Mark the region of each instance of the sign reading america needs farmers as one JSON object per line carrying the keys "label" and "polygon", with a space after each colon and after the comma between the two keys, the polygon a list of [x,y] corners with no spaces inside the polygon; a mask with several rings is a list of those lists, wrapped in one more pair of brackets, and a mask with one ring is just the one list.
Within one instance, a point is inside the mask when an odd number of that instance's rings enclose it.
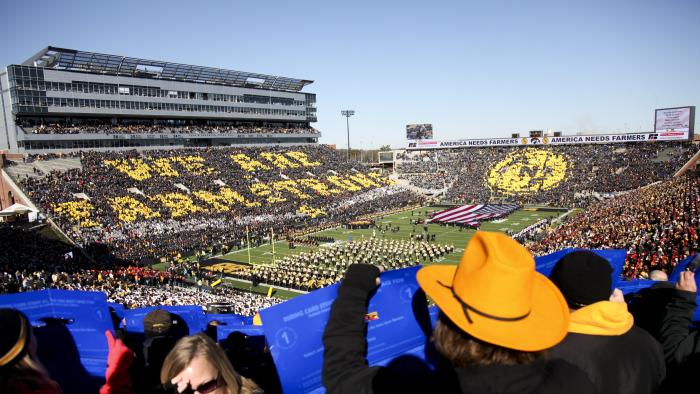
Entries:
{"label": "sign reading america needs farmers", "polygon": [[689,136],[689,132],[657,132],[655,133],[613,134],[579,135],[573,136],[551,137],[496,138],[482,139],[468,139],[439,141],[433,140],[422,140],[409,142],[407,149],[433,149],[456,148],[484,147],[493,146],[526,146],[549,145],[564,145],[585,144],[606,143],[647,142],[651,141],[688,140]]}

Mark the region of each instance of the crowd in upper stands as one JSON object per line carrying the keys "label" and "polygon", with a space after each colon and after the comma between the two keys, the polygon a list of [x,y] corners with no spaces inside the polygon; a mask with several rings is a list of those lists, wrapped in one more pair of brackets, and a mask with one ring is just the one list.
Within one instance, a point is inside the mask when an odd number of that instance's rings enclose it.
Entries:
{"label": "crowd in upper stands", "polygon": [[670,273],[678,262],[695,253],[700,251],[700,172],[689,172],[684,175],[624,194],[612,199],[594,204],[587,209],[569,219],[562,225],[550,231],[544,238],[529,245],[532,252],[541,255],[571,247],[594,248],[613,248],[626,249],[628,253],[623,275],[630,278],[648,277],[651,270],[661,270]]}
{"label": "crowd in upper stands", "polygon": [[388,270],[398,269],[435,261],[454,251],[454,246],[422,241],[386,239],[374,238],[335,244],[314,251],[285,257],[271,265],[258,265],[235,272],[233,276],[242,279],[307,291],[318,289],[337,282],[341,279],[350,265],[358,263],[369,263],[383,266]]}
{"label": "crowd in upper stands", "polygon": [[135,120],[114,124],[99,120],[82,120],[75,123],[65,121],[61,122],[40,123],[29,120],[21,120],[17,123],[28,133],[35,134],[319,134],[318,130],[306,125],[295,126],[259,125],[249,125],[220,122],[183,123],[167,122],[156,123],[150,120]]}
{"label": "crowd in upper stands", "polygon": [[[490,147],[408,152],[397,156],[396,170],[401,178],[414,182],[416,186],[428,189],[440,189],[450,185],[443,199],[457,203],[482,203],[492,200],[515,201],[526,204],[546,204],[569,207],[584,207],[596,200],[593,193],[606,194],[635,189],[654,182],[669,178],[697,151],[699,146],[684,142],[566,145],[527,147]],[[558,181],[547,184],[552,178]]]}
{"label": "crowd in upper stands", "polygon": [[121,260],[138,261],[143,258],[151,259],[195,252],[239,248],[249,239],[256,245],[266,241],[273,227],[278,236],[293,230],[295,226],[312,226],[324,223],[342,223],[361,215],[379,212],[420,202],[421,197],[395,186],[381,174],[367,169],[359,163],[347,161],[333,149],[323,146],[301,146],[292,148],[273,147],[240,149],[166,150],[140,153],[136,151],[112,152],[84,152],[81,158],[82,168],[63,172],[54,171],[40,178],[22,179],[22,186],[40,210],[49,213],[67,234],[82,245],[100,244],[109,246]]}

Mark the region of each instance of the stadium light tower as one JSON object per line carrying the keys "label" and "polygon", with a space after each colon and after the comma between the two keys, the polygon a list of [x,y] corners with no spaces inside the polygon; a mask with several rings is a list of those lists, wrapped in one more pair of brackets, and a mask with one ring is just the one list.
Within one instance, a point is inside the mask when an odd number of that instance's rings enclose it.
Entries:
{"label": "stadium light tower", "polygon": [[346,116],[347,134],[347,142],[348,140],[347,149],[348,149],[347,154],[347,159],[349,162],[350,158],[350,143],[349,122],[349,117],[353,116],[356,112],[353,110],[342,110],[341,112],[342,116]]}

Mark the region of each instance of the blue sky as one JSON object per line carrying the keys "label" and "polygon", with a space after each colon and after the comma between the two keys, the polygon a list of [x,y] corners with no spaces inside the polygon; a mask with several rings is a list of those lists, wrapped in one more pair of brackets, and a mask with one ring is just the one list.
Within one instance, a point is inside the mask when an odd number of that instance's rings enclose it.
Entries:
{"label": "blue sky", "polygon": [[37,1],[3,1],[3,22],[0,26],[0,65],[19,63],[47,45],[309,79],[316,81],[305,90],[317,94],[319,122],[314,125],[324,133],[321,142],[346,146],[345,121],[339,112],[346,107],[357,111],[351,121],[351,147],[405,146],[406,123],[433,123],[436,139],[499,137],[535,129],[552,129],[571,134],[582,131],[608,132],[643,131],[653,128],[653,109],[700,104],[700,50],[700,0],[515,1],[265,1]]}

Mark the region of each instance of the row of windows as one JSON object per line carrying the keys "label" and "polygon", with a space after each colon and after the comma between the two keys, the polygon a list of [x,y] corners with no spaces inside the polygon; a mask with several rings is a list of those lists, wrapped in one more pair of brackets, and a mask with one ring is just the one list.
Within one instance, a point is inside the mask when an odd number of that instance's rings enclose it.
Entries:
{"label": "row of windows", "polygon": [[[197,139],[167,140],[134,140],[112,139],[101,139],[99,140],[69,140],[59,141],[55,140],[37,141],[18,141],[18,146],[27,150],[64,149],[110,148],[151,147],[174,146],[198,147],[213,146],[231,146],[231,143],[220,140]],[[260,144],[271,143],[280,144],[282,141],[259,138],[244,139],[236,140],[235,144]],[[285,143],[313,143],[317,142],[317,138],[306,138],[302,139],[286,140]]]}
{"label": "row of windows", "polygon": [[205,100],[240,103],[274,104],[292,106],[306,106],[305,102],[289,98],[253,95],[231,95],[183,91],[165,90],[155,87],[131,85],[98,83],[77,81],[69,83],[45,81],[27,78],[10,78],[10,86],[22,90],[71,92],[116,95],[122,95],[199,100]]}
{"label": "row of windows", "polygon": [[[18,141],[18,147],[23,147],[28,150],[47,149],[76,149],[99,148],[137,147],[142,146],[173,146],[177,144],[172,140],[141,140],[137,141],[133,140],[72,140],[64,141],[49,140],[45,141]],[[178,141],[177,146],[182,145],[182,141]]]}
{"label": "row of windows", "polygon": [[47,107],[67,107],[90,108],[99,108],[153,111],[200,112],[259,115],[274,116],[290,116],[303,117],[307,115],[306,111],[301,110],[240,107],[223,106],[190,104],[182,104],[151,102],[139,102],[108,100],[78,99],[45,97],[21,95],[13,96],[13,107],[22,112],[20,109],[26,106]]}
{"label": "row of windows", "polygon": [[40,68],[23,66],[14,65],[8,67],[8,76],[11,82],[15,77],[20,77],[36,79],[44,79],[43,69]]}

